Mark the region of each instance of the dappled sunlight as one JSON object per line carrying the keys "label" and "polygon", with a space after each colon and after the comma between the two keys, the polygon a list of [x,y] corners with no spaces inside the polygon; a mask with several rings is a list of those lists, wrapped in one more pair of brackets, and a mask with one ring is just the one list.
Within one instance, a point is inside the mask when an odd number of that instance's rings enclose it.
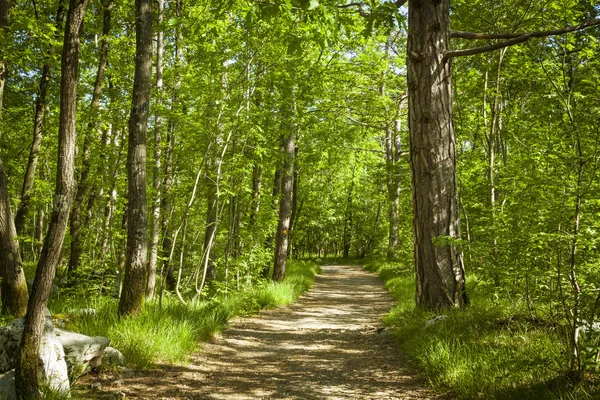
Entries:
{"label": "dappled sunlight", "polygon": [[162,366],[155,370],[132,377],[120,389],[130,398],[198,399],[248,399],[267,398],[290,399],[423,399],[434,398],[404,365],[391,336],[383,327],[381,318],[394,304],[376,276],[354,266],[329,266],[323,268],[323,274],[317,277],[313,288],[294,305],[261,312],[258,317],[240,318],[232,322],[231,328],[204,346],[202,352],[193,356],[188,365]]}

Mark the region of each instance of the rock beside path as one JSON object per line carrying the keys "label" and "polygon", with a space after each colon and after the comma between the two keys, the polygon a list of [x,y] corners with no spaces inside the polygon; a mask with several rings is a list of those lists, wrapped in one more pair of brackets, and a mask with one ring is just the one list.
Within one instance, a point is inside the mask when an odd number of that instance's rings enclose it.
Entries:
{"label": "rock beside path", "polygon": [[[47,383],[50,388],[67,393],[70,391],[70,386],[67,365],[65,358],[65,353],[62,344],[57,337],[55,329],[50,318],[46,318],[44,329],[41,341],[39,357],[39,364],[43,366],[42,371],[42,377]],[[19,347],[24,326],[24,319],[20,318],[12,321],[9,325],[0,328],[0,373],[6,373],[15,368]]]}

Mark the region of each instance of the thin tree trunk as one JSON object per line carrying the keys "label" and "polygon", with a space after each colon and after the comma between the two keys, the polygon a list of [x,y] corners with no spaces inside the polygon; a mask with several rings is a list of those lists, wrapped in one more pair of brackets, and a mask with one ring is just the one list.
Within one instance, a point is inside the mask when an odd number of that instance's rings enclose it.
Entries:
{"label": "thin tree trunk", "polygon": [[[154,297],[155,290],[159,240],[161,224],[161,196],[162,182],[160,174],[162,154],[162,117],[160,109],[155,116],[154,137],[154,157],[153,180],[154,196],[152,210],[152,219],[149,262],[148,265],[148,275],[146,291],[146,296],[150,299]],[[156,85],[157,92],[156,101],[158,107],[162,104],[163,84],[163,65],[164,43],[164,34],[161,29],[157,33]],[[157,0],[158,25],[162,26],[164,14],[164,0]]]}
{"label": "thin tree trunk", "polygon": [[[15,224],[18,235],[22,234],[30,205],[31,191],[33,187],[37,165],[39,153],[43,137],[43,126],[46,107],[46,100],[50,79],[50,70],[52,65],[52,61],[56,48],[52,45],[49,50],[43,66],[37,95],[35,105],[35,110],[33,136],[31,147],[22,187],[19,206],[15,215]],[[57,10],[55,24],[56,31],[55,38],[58,41],[63,33],[63,22],[65,13],[64,0],[58,0]]]}
{"label": "thin tree trunk", "polygon": [[256,163],[253,165],[252,184],[252,192],[251,209],[251,213],[249,218],[249,222],[250,226],[253,226],[255,222],[260,209],[260,198],[262,182],[262,167]]}
{"label": "thin tree trunk", "polygon": [[[5,31],[8,26],[10,22],[10,0],[0,0],[0,30]],[[7,79],[7,69],[6,64],[4,60],[0,54],[0,115],[3,108],[3,97],[6,79]]]}
{"label": "thin tree trunk", "polygon": [[[23,270],[18,240],[10,205],[10,197],[8,191],[8,183],[0,153],[0,279],[0,296],[2,303],[2,312],[11,314],[17,317],[22,317],[26,313],[28,296],[27,287]],[[0,0],[0,33],[9,23],[10,4],[8,0]],[[2,104],[4,84],[5,65],[0,58],[0,117],[2,113]]]}
{"label": "thin tree trunk", "polygon": [[295,104],[293,104],[293,99],[289,99],[290,104],[284,104],[284,107],[288,108],[285,118],[287,123],[288,136],[283,140],[284,162],[282,170],[282,176],[281,197],[279,211],[279,220],[276,235],[274,264],[273,271],[273,281],[282,281],[285,277],[287,258],[287,253],[291,214],[293,183],[295,140],[295,124],[293,119],[295,112]]}
{"label": "thin tree trunk", "polygon": [[[278,165],[274,173],[274,181],[272,191],[272,209],[274,213],[279,207],[281,194],[282,180],[283,175],[282,172],[282,168]],[[271,233],[269,233],[265,240],[265,248],[270,249],[273,247],[274,235]],[[270,266],[263,266],[262,275],[265,279],[268,279],[270,275]]]}
{"label": "thin tree trunk", "polygon": [[409,0],[409,30],[407,54],[408,68],[410,150],[413,183],[414,237],[414,253],[416,272],[416,297],[418,306],[430,309],[453,307],[462,307],[467,301],[462,251],[452,242],[460,238],[460,222],[456,188],[456,152],[452,110],[451,69],[450,60],[443,58],[449,49],[449,0]]}
{"label": "thin tree trunk", "polygon": [[[165,275],[165,283],[167,290],[174,291],[176,284],[176,280],[172,266],[170,264],[170,259],[169,255],[174,244],[171,238],[172,234],[170,228],[170,217],[173,208],[170,193],[172,187],[174,183],[173,157],[175,142],[175,134],[177,127],[177,123],[174,119],[169,122],[169,127],[166,140],[167,146],[165,153],[164,173],[162,184],[162,191],[161,208],[163,212],[162,223],[163,240],[161,246],[163,257],[164,257],[163,268]],[[181,75],[179,69],[183,64],[182,35],[179,26],[175,27],[175,78],[174,87],[171,104],[171,113],[177,112],[180,105],[179,95],[181,84]],[[179,19],[182,14],[182,0],[176,0],[176,15]]]}
{"label": "thin tree trunk", "polygon": [[22,262],[19,248],[19,244],[10,206],[10,197],[8,191],[8,184],[2,160],[0,157],[0,271],[1,285],[0,287],[3,313],[9,313],[16,317],[20,317],[24,316],[27,308],[28,295],[26,282],[22,266]]}
{"label": "thin tree trunk", "polygon": [[298,190],[299,184],[298,161],[297,163],[298,155],[298,148],[296,145],[294,155],[295,159],[294,166],[293,178],[292,201],[290,223],[290,227],[288,237],[287,257],[290,258],[292,255],[293,239],[294,229],[298,212]]}
{"label": "thin tree trunk", "polygon": [[17,398],[36,399],[40,397],[38,377],[39,365],[38,361],[46,309],[67,226],[74,189],[74,162],[76,142],[76,109],[80,37],[83,26],[84,16],[88,0],[71,0],[67,18],[62,57],[59,126],[58,161],[54,205],[49,227],[37,267],[36,273],[28,306],[20,348],[20,355],[17,359],[15,377],[15,384],[17,392]]}
{"label": "thin tree trunk", "polygon": [[77,183],[77,189],[73,206],[70,217],[71,249],[68,269],[69,275],[78,268],[81,256],[81,223],[83,216],[83,212],[82,208],[89,185],[89,178],[92,162],[91,146],[97,119],[100,103],[100,99],[108,57],[110,28],[111,22],[111,12],[113,5],[113,0],[105,0],[104,4],[103,23],[103,34],[96,77],[89,111],[90,119],[84,133],[84,140],[82,152],[82,164]]}
{"label": "thin tree trunk", "polygon": [[136,57],[132,105],[129,123],[128,170],[128,211],[127,250],[125,272],[122,291],[119,306],[119,315],[138,315],[142,312],[146,289],[146,274],[148,250],[146,184],[146,140],[149,104],[152,78],[152,48],[153,44],[152,27],[152,0],[136,0]]}
{"label": "thin tree trunk", "polygon": [[343,244],[343,257],[348,259],[350,250],[352,237],[351,231],[352,227],[352,223],[353,215],[352,217],[353,200],[354,178],[355,177],[356,163],[353,167],[351,180],[349,189],[348,194],[345,214],[344,221],[343,236],[342,234]]}

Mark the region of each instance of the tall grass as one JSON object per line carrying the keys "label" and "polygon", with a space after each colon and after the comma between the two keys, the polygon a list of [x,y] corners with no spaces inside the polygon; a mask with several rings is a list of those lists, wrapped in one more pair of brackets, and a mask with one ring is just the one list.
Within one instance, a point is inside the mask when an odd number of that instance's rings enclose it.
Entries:
{"label": "tall grass", "polygon": [[531,318],[517,303],[494,295],[471,274],[469,278],[471,305],[465,309],[445,313],[447,318],[427,327],[426,322],[437,315],[415,308],[415,283],[412,271],[404,270],[393,264],[382,262],[372,262],[364,267],[379,274],[388,289],[398,302],[384,320],[394,331],[402,348],[430,380],[433,387],[445,391],[449,390],[459,399],[545,399],[600,399],[600,391],[594,386],[583,383],[576,384],[569,379],[566,336],[562,325]]}
{"label": "tall grass", "polygon": [[[263,282],[239,291],[219,292],[211,299],[185,305],[174,297],[170,296],[163,297],[162,306],[156,301],[147,302],[141,315],[134,318],[118,318],[117,313],[117,300],[107,297],[96,296],[84,301],[73,299],[62,299],[51,304],[51,310],[56,318],[63,320],[67,328],[92,336],[105,336],[111,340],[111,346],[120,350],[128,363],[138,368],[147,368],[156,363],[172,363],[185,361],[187,356],[198,346],[198,342],[207,340],[226,327],[229,320],[236,316],[255,313],[261,308],[270,308],[291,303],[310,287],[319,268],[316,263],[304,261],[289,261],[285,280],[279,283],[271,282]],[[97,311],[93,314],[86,313],[78,315],[77,309],[92,308]]]}

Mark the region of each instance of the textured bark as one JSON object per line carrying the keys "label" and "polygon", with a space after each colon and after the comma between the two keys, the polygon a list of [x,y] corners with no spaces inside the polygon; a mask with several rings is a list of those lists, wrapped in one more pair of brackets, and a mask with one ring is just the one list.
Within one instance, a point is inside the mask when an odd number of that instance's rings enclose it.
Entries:
{"label": "textured bark", "polygon": [[38,385],[38,358],[47,305],[66,230],[74,189],[74,161],[76,142],[76,107],[80,36],[82,31],[84,16],[88,0],[71,0],[67,17],[62,57],[59,126],[58,160],[57,167],[56,188],[53,209],[48,230],[38,264],[27,311],[19,356],[17,362],[15,377],[18,398],[35,399],[40,397]]}
{"label": "textured bark", "polygon": [[415,245],[414,250],[416,273],[416,298],[418,306],[431,309],[463,306],[467,301],[462,253],[451,241],[460,238],[459,212],[456,189],[456,153],[452,111],[451,68],[450,61],[443,57],[449,49],[449,0],[409,0],[409,32],[407,53],[408,67],[410,148],[413,184],[413,203],[414,217],[413,224]]}
{"label": "textured bark", "polygon": [[[273,271],[273,281],[282,281],[285,277],[287,258],[287,252],[290,226],[293,186],[294,160],[295,138],[294,128],[291,123],[288,126],[289,132],[283,143],[284,155],[284,162],[282,170],[281,198],[279,206],[279,220],[276,234],[274,266]],[[291,122],[292,112],[287,117]]]}
{"label": "textured bark", "polygon": [[[17,235],[10,207],[10,197],[8,191],[8,183],[2,160],[0,154],[0,276],[1,280],[0,287],[0,294],[2,302],[2,312],[11,314],[16,317],[22,317],[26,312],[28,296],[26,283],[24,273],[22,267],[22,263]],[[10,5],[8,0],[0,0],[0,30],[2,30],[9,24],[9,11]],[[0,116],[2,112],[2,103],[4,83],[0,81]],[[0,76],[3,72],[4,65],[0,59]]]}
{"label": "textured bark", "polygon": [[[152,220],[147,284],[146,291],[146,296],[150,299],[154,297],[155,290],[159,240],[161,224],[161,196],[162,182],[160,174],[162,154],[162,117],[160,111],[155,115],[154,138],[154,151],[153,182],[154,196],[152,208]],[[163,82],[163,65],[164,43],[164,34],[162,30],[157,32],[156,82],[156,92],[157,90],[156,102],[158,107],[162,104]],[[158,25],[162,26],[164,14],[164,0],[158,0],[157,5]]]}
{"label": "textured bark", "polygon": [[400,174],[398,161],[401,153],[400,130],[400,120],[394,121],[394,130],[386,129],[385,134],[385,152],[387,180],[388,200],[389,204],[388,209],[389,234],[388,249],[388,258],[394,258],[399,247],[399,209],[400,187]]}
{"label": "textured bark", "polygon": [[10,206],[10,199],[8,191],[7,180],[2,160],[0,157],[0,272],[1,284],[0,288],[2,304],[2,312],[11,314],[16,317],[20,317],[24,316],[27,308],[27,303],[28,295],[26,282],[22,266],[22,262],[19,248],[19,244]]}
{"label": "textured bark", "polygon": [[[48,89],[50,81],[50,73],[53,57],[56,50],[54,46],[51,46],[43,66],[35,106],[33,137],[20,198],[20,203],[15,216],[15,224],[18,236],[22,233],[25,225],[26,217],[29,211],[31,192],[34,182],[39,153],[43,137],[43,126],[46,108],[46,101]],[[59,0],[58,3],[55,24],[56,29],[55,38],[58,42],[63,31],[63,24],[65,12],[64,4],[65,0]]]}
{"label": "textured bark", "polygon": [[127,169],[128,173],[128,220],[126,261],[123,285],[119,306],[119,315],[123,316],[140,314],[142,310],[146,291],[146,279],[148,236],[147,232],[146,165],[146,141],[149,105],[152,77],[152,48],[153,44],[152,27],[152,15],[151,0],[136,0],[136,50],[134,83],[132,105],[129,123],[129,137]]}
{"label": "textured bark", "polygon": [[70,218],[71,250],[68,268],[69,273],[75,271],[79,265],[82,251],[81,246],[81,225],[84,215],[83,206],[89,187],[89,177],[92,164],[92,158],[91,149],[93,141],[93,137],[96,126],[97,116],[100,104],[100,100],[108,57],[109,43],[108,37],[110,33],[111,19],[111,12],[113,5],[113,0],[106,0],[104,3],[103,24],[103,33],[100,50],[97,72],[89,111],[90,119],[87,125],[84,135],[84,140],[82,152],[82,163],[77,182],[77,189],[73,206]]}

